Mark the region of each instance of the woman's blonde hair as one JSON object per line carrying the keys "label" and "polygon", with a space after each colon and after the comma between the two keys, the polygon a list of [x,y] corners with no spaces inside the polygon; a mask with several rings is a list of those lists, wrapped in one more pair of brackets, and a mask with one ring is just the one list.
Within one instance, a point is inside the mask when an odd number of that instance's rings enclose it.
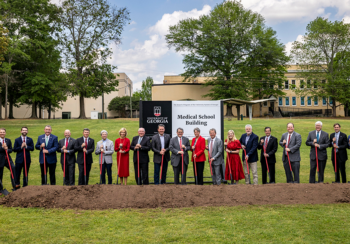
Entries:
{"label": "woman's blonde hair", "polygon": [[229,130],[227,134],[227,142],[231,141],[229,139],[229,133],[233,133],[233,137],[232,141],[238,140],[237,139],[235,136],[235,134],[233,130]]}
{"label": "woman's blonde hair", "polygon": [[124,127],[119,130],[119,136],[123,130],[124,132],[125,130],[125,136],[127,136],[127,132],[126,127],[125,129]]}

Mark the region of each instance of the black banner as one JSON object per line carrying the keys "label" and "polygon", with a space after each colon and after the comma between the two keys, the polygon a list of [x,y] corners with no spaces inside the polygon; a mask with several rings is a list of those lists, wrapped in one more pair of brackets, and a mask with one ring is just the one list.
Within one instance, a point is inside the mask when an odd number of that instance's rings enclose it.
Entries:
{"label": "black banner", "polygon": [[152,136],[157,133],[158,125],[163,123],[165,126],[165,133],[171,135],[172,131],[172,101],[140,101],[140,127],[144,128],[147,136]]}

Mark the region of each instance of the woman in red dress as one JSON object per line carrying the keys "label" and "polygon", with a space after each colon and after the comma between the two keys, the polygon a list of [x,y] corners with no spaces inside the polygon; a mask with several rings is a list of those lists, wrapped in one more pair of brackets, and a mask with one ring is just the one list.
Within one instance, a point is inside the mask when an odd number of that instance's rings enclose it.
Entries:
{"label": "woman in red dress", "polygon": [[225,144],[227,155],[226,161],[225,180],[230,181],[231,181],[230,170],[231,168],[232,177],[235,182],[235,184],[240,180],[245,178],[243,170],[243,168],[239,154],[240,149],[242,149],[240,142],[235,136],[234,131],[230,130],[229,130],[224,144]]}
{"label": "woman in red dress", "polygon": [[197,180],[196,185],[203,185],[203,180],[204,164],[206,160],[205,151],[205,140],[204,138],[200,136],[200,129],[195,127],[194,132],[195,138],[192,139],[191,152],[192,150],[192,162],[194,162],[194,158],[195,159],[194,170],[193,168],[194,175],[195,177],[195,169],[197,172]]}
{"label": "woman in red dress", "polygon": [[127,185],[127,178],[129,175],[129,159],[130,141],[127,137],[126,139],[127,134],[127,130],[125,128],[121,128],[119,131],[120,138],[116,139],[115,142],[115,150],[117,153],[117,160],[118,174],[120,178],[121,182],[121,185],[123,185],[123,178],[124,180],[124,185]]}

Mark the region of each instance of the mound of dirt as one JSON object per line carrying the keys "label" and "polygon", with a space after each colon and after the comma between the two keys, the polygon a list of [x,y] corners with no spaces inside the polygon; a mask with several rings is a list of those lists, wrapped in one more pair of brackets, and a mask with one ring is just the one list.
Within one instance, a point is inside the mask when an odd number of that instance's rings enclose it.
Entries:
{"label": "mound of dirt", "polygon": [[70,209],[81,209],[85,210],[92,209],[100,210],[107,209],[136,208],[176,208],[200,206],[225,206],[248,205],[291,204],[315,204],[350,203],[350,184],[272,184],[255,186],[249,185],[244,185],[198,186],[192,185],[180,186],[168,185],[156,186],[152,185],[148,186],[128,186],[106,185],[72,186],[29,186],[11,193],[7,196],[0,199],[0,204],[10,207],[36,207]]}

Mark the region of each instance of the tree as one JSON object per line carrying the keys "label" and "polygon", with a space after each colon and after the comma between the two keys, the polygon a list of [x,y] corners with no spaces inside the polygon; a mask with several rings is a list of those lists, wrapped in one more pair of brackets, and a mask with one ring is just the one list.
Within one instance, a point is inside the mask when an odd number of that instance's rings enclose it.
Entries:
{"label": "tree", "polygon": [[142,81],[142,88],[140,92],[140,98],[145,101],[151,101],[152,99],[152,92],[153,78],[149,76],[145,79],[147,80]]}
{"label": "tree", "polygon": [[[166,38],[169,48],[174,47],[177,52],[186,52],[183,61],[185,66],[184,81],[189,81],[195,77],[204,76],[209,77],[203,86],[211,86],[210,92],[204,96],[214,99],[236,98],[243,99],[251,99],[251,83],[254,82],[254,88],[263,88],[262,80],[267,80],[272,85],[277,85],[283,72],[282,66],[286,63],[287,58],[283,50],[281,49],[282,45],[277,39],[275,33],[272,29],[265,26],[264,22],[264,18],[260,15],[244,8],[240,2],[236,1],[226,1],[216,6],[209,15],[204,15],[197,19],[190,18],[182,20],[176,25],[169,27],[169,33]],[[232,105],[228,104],[228,115],[232,115]],[[271,62],[263,60],[270,57],[274,58]],[[273,88],[269,90],[273,93]]]}
{"label": "tree", "polygon": [[7,51],[9,43],[8,32],[7,28],[4,27],[2,22],[2,18],[0,18],[0,66],[2,63],[3,60],[4,62],[4,55]]}
{"label": "tree", "polygon": [[[126,116],[126,107],[130,106],[130,97],[128,96],[124,96],[122,97],[116,97],[111,100],[108,106],[108,110],[111,111],[113,110],[119,112],[120,117],[125,118]],[[132,97],[132,107],[137,110],[139,109],[139,99]]]}
{"label": "tree", "polygon": [[[298,72],[298,77],[303,78],[307,89],[298,88],[296,90],[298,94],[303,95],[309,94],[317,99],[317,97],[326,97],[333,110],[333,116],[336,116],[336,107],[343,105],[341,100],[343,91],[342,88],[348,85],[349,80],[344,78],[343,72],[347,72],[348,65],[341,65],[343,59],[348,59],[347,52],[350,46],[350,25],[346,24],[342,21],[335,21],[333,22],[325,18],[318,17],[307,25],[306,32],[301,41],[295,41],[293,44],[291,53],[294,55],[294,59],[299,63],[300,72]],[[330,104],[328,98],[331,97],[332,104]],[[340,102],[337,106],[336,101]]]}
{"label": "tree", "polygon": [[[95,97],[101,95],[101,90],[96,90],[95,86],[103,87],[106,93],[116,90],[118,83],[115,78],[113,83],[109,78],[116,67],[112,66],[107,67],[106,62],[112,53],[109,45],[113,40],[115,44],[119,44],[121,40],[121,34],[126,23],[130,20],[128,10],[125,8],[118,9],[114,6],[110,6],[106,0],[64,0],[62,4],[63,11],[61,18],[61,25],[65,28],[61,35],[62,45],[64,49],[65,59],[65,69],[69,72],[68,79],[73,88],[72,95],[79,95],[80,107],[80,114],[79,118],[86,119],[85,110],[84,98]],[[94,70],[99,70],[99,76],[91,76]]]}

